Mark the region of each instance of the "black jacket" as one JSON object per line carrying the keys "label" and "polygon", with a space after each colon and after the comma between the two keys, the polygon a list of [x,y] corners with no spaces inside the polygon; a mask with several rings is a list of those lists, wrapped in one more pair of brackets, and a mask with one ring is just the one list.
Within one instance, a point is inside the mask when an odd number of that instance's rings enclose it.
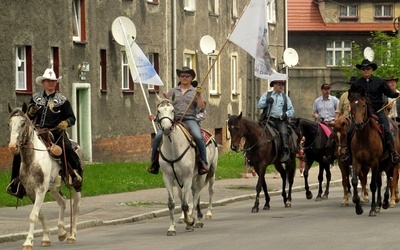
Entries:
{"label": "black jacket", "polygon": [[352,85],[354,85],[351,87],[359,88],[363,88],[365,91],[366,96],[370,99],[372,106],[373,110],[376,111],[383,107],[384,103],[383,96],[384,95],[391,98],[397,98],[399,94],[399,93],[392,91],[388,85],[387,85],[385,80],[381,78],[373,76],[372,75],[369,79],[361,78],[357,79]]}

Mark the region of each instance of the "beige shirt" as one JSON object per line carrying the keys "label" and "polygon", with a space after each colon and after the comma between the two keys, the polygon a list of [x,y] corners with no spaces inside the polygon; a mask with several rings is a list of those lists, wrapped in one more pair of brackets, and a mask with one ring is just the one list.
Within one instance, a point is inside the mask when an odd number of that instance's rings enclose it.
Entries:
{"label": "beige shirt", "polygon": [[336,110],[336,114],[337,112],[340,116],[349,117],[350,113],[350,103],[348,99],[348,93],[346,90],[346,92],[342,94],[339,100],[339,104]]}

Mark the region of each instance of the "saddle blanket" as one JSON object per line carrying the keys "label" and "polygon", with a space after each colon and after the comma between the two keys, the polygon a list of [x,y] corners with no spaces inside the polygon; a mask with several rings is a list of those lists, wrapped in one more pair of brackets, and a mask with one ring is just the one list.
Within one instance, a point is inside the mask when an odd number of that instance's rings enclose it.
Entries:
{"label": "saddle blanket", "polygon": [[330,128],[325,124],[323,123],[319,123],[320,126],[324,132],[327,137],[329,138],[332,132]]}

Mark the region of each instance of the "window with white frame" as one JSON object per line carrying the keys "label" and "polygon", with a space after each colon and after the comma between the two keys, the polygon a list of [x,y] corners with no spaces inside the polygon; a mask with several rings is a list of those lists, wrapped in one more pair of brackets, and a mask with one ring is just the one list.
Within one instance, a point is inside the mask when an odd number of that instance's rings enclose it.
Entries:
{"label": "window with white frame", "polygon": [[[154,53],[151,53],[147,54],[147,59],[148,57],[149,61],[153,66],[154,68],[155,62],[155,55]],[[153,91],[155,90],[155,85],[150,84],[146,85],[148,86],[148,90]]]}
{"label": "window with white frame", "polygon": [[208,57],[208,67],[212,69],[211,70],[210,73],[208,77],[209,83],[209,93],[212,94],[218,94],[219,74],[219,68],[218,61],[216,61],[217,57],[216,55],[211,55],[209,56]]}
{"label": "window with white frame", "polygon": [[192,12],[196,11],[196,0],[184,0],[184,10],[187,11]]}
{"label": "window with white frame", "polygon": [[32,46],[17,46],[15,50],[15,82],[16,86],[15,87],[16,92],[20,94],[31,94],[32,92]]}
{"label": "window with white frame", "polygon": [[269,0],[265,3],[267,4],[266,9],[266,19],[268,23],[276,23],[276,4],[275,0]]}
{"label": "window with white frame", "polygon": [[231,58],[231,89],[232,95],[237,95],[238,93],[237,85],[238,83],[238,66],[237,55],[232,55]]}
{"label": "window with white frame", "polygon": [[392,16],[393,11],[393,6],[391,5],[375,5],[375,17],[386,17],[391,18]]}
{"label": "window with white frame", "polygon": [[147,2],[152,3],[159,3],[159,0],[147,0]]}
{"label": "window with white frame", "polygon": [[84,21],[85,23],[85,0],[72,0],[72,25],[73,41],[83,41],[86,39],[85,28]]}
{"label": "window with white frame", "polygon": [[209,12],[211,15],[219,15],[219,0],[208,0],[208,4]]}
{"label": "window with white frame", "polygon": [[121,69],[122,75],[122,83],[121,87],[124,92],[133,91],[133,82],[132,78],[130,74],[130,70],[127,57],[125,52],[123,50],[122,55],[122,60],[121,64],[122,70]]}
{"label": "window with white frame", "polygon": [[239,0],[232,0],[232,18],[236,19],[237,17],[238,19],[238,6],[237,1]]}
{"label": "window with white frame", "polygon": [[340,17],[358,17],[358,5],[341,5],[340,8]]}
{"label": "window with white frame", "polygon": [[336,66],[343,65],[350,65],[351,53],[351,46],[352,42],[350,41],[327,41],[326,48],[326,65],[329,66]]}
{"label": "window with white frame", "polygon": [[194,59],[194,54],[189,53],[185,53],[184,56],[184,61],[183,66],[189,67],[189,68],[193,69],[194,65],[195,57]]}

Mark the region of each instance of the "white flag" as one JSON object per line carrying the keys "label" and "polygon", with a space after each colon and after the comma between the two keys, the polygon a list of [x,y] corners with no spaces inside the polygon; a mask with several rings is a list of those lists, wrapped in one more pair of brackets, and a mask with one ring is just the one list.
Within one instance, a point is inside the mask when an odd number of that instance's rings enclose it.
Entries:
{"label": "white flag", "polygon": [[[155,70],[153,66],[150,62],[147,57],[140,48],[130,35],[125,33],[127,38],[125,41],[129,44],[125,44],[127,58],[130,69],[132,76],[133,82],[139,82],[145,84],[150,84],[160,86],[164,85],[162,81]],[[134,69],[136,65],[136,70]]]}
{"label": "white flag", "polygon": [[268,47],[269,46],[268,37],[268,28],[266,18],[265,0],[251,0],[245,11],[240,19],[237,23],[235,29],[229,37],[229,40],[236,44],[250,54],[255,60],[254,74],[257,77],[270,80],[285,80],[288,78],[286,74],[282,74],[275,71],[272,67],[272,62]]}

